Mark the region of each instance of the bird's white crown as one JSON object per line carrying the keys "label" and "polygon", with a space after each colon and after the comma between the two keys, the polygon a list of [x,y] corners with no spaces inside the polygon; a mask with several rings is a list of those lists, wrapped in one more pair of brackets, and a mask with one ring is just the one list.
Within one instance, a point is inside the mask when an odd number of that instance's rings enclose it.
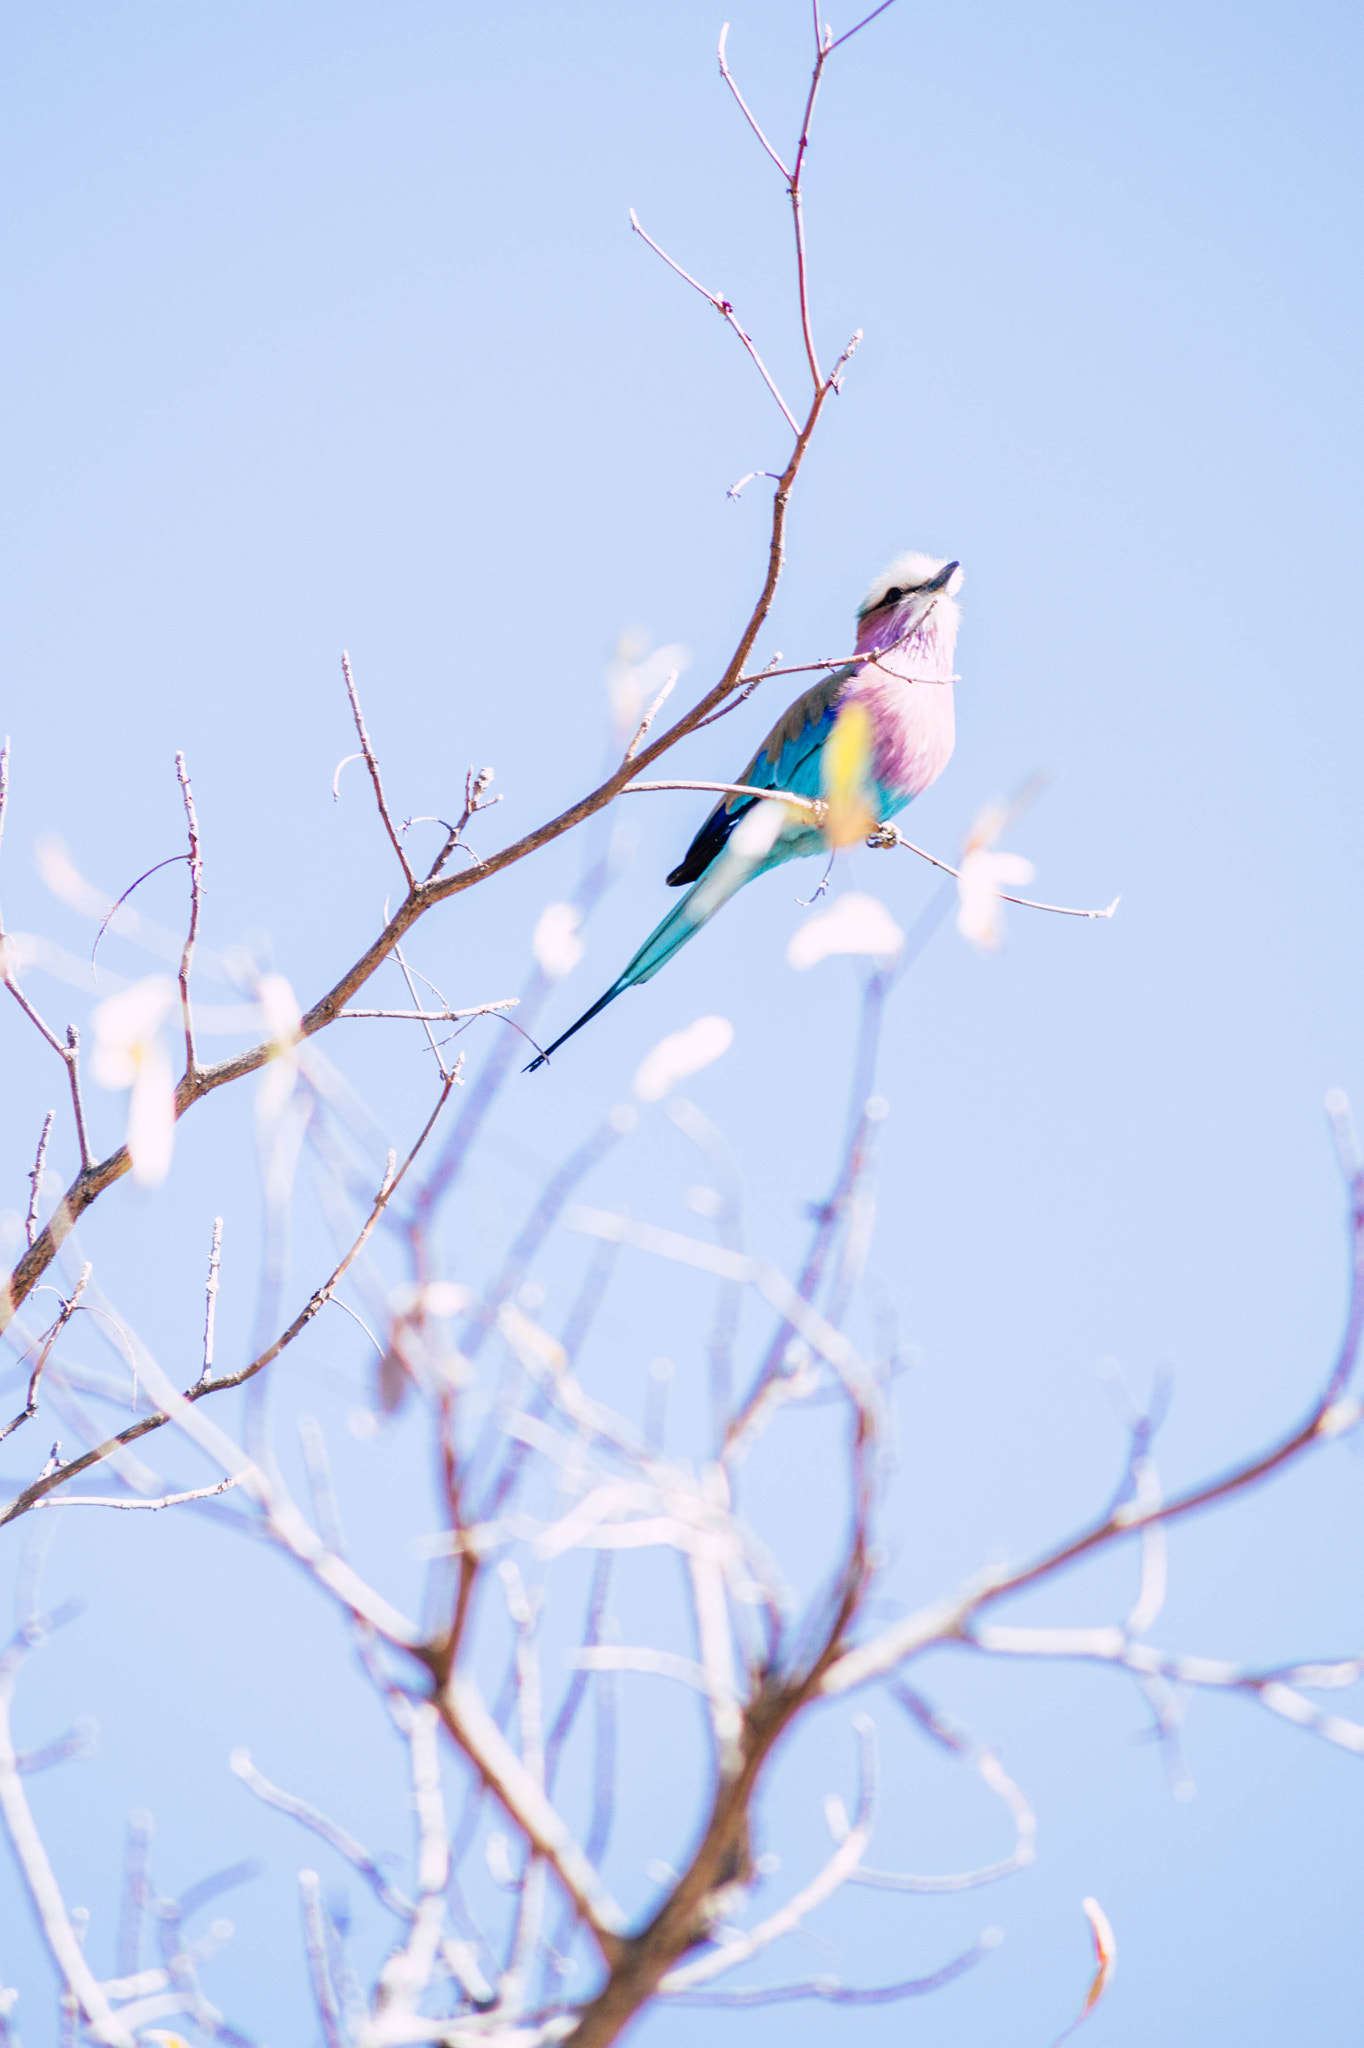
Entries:
{"label": "bird's white crown", "polygon": [[[920,551],[909,550],[895,557],[871,584],[858,608],[859,619],[881,604],[889,591],[897,586],[908,594],[929,580],[945,566],[946,558],[936,558]],[[962,585],[962,571],[958,567],[946,587],[945,596],[954,597]]]}

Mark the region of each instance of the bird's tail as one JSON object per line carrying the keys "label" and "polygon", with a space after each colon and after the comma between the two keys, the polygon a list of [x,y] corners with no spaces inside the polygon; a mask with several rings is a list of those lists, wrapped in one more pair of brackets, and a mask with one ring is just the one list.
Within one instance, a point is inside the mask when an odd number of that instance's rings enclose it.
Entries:
{"label": "bird's tail", "polygon": [[668,913],[641,946],[623,972],[601,997],[523,1071],[531,1072],[543,1065],[554,1052],[625,990],[648,980],[694,935],[720,905],[713,882],[704,876]]}

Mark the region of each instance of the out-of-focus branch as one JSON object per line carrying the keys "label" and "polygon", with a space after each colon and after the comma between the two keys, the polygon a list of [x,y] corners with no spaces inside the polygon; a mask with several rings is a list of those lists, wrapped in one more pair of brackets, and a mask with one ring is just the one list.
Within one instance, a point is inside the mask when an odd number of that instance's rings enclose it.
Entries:
{"label": "out-of-focus branch", "polygon": [[782,1907],[747,1933],[733,1938],[694,1962],[672,1970],[660,1980],[658,1990],[664,1994],[692,1989],[715,1979],[800,1925],[810,1913],[852,1875],[870,1838],[875,1794],[875,1755],[870,1721],[859,1715],[859,1801],[854,1822],[823,1869]]}
{"label": "out-of-focus branch", "polygon": [[18,1638],[0,1658],[0,1814],[52,1960],[70,1997],[77,2003],[94,2039],[110,2048],[134,2048],[134,2037],[128,2026],[117,2017],[86,1960],[26,1798],[11,1734],[10,1708],[18,1670],[35,1636],[28,1632]]}
{"label": "out-of-focus branch", "polygon": [[614,1964],[622,1953],[623,1914],[530,1771],[503,1736],[472,1679],[455,1674],[446,1679],[435,1702],[448,1732],[531,1848],[548,1863],[594,1937],[607,1963]]}
{"label": "out-of-focus branch", "polygon": [[418,1830],[417,1899],[408,1940],[383,1965],[371,2021],[360,2031],[360,2048],[381,2048],[411,2039],[406,2026],[430,1980],[439,1946],[445,1906],[444,1890],[449,1872],[449,1850],[441,1788],[437,1745],[438,1715],[433,1706],[423,1703],[414,1707],[409,1718],[409,1743],[413,1806]]}
{"label": "out-of-focus branch", "polygon": [[999,1881],[1030,1865],[1035,1859],[1036,1819],[1028,1800],[1003,1769],[994,1753],[979,1746],[906,1686],[894,1687],[896,1699],[932,1738],[953,1753],[973,1761],[984,1783],[1005,1805],[1015,1825],[1015,1842],[1012,1854],[993,1863],[943,1875],[923,1876],[872,1869],[860,1864],[849,1881],[876,1889],[915,1894],[955,1893]]}
{"label": "out-of-focus branch", "polygon": [[[1053,1577],[1082,1560],[1138,1534],[1208,1508],[1281,1471],[1311,1449],[1357,1427],[1364,1415],[1364,1403],[1346,1393],[1364,1335],[1364,1173],[1355,1150],[1345,1097],[1335,1093],[1327,1099],[1348,1181],[1350,1208],[1350,1288],[1344,1336],[1323,1389],[1303,1419],[1271,1445],[1209,1479],[1167,1499],[1136,1494],[1022,1568],[994,1567],[960,1592],[924,1608],[836,1659],[824,1676],[821,1688],[828,1694],[841,1693],[891,1671],[933,1643],[978,1641],[978,1617],[1006,1598]],[[1087,1639],[1103,1632],[1080,1631]]]}
{"label": "out-of-focus branch", "polygon": [[389,1882],[377,1860],[349,1833],[308,1803],[276,1786],[259,1771],[245,1748],[237,1748],[232,1753],[228,1763],[232,1772],[258,1799],[294,1820],[325,1842],[359,1872],[382,1904],[400,1918],[410,1921],[416,1910],[407,1897]]}

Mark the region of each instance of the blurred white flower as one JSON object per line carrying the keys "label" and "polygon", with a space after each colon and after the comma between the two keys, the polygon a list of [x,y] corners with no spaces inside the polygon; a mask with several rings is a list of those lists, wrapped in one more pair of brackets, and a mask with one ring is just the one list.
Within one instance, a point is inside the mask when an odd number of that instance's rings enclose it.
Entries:
{"label": "blurred white flower", "polygon": [[89,1070],[97,1084],[110,1089],[131,1089],[126,1137],[135,1183],[144,1186],[157,1186],[167,1177],[172,1157],[175,1125],[174,1076],[169,1054],[161,1036],[161,1026],[178,1000],[176,985],[167,977],[153,974],[99,1003],[91,1015],[94,1044]]}
{"label": "blurred white flower", "polygon": [[899,952],[905,936],[879,899],[855,892],[840,896],[828,911],[806,921],[794,934],[787,948],[787,964],[802,971],[835,954],[860,954],[892,958]]}
{"label": "blurred white flower", "polygon": [[469,1289],[458,1283],[447,1281],[435,1281],[427,1284],[420,1296],[422,1308],[428,1313],[442,1317],[448,1317],[461,1313],[473,1304],[474,1298]]}
{"label": "blurred white flower", "polygon": [[[40,876],[50,891],[66,904],[89,916],[103,917],[109,906],[109,899],[85,879],[76,867],[63,841],[54,835],[39,838],[35,848],[35,858]],[[137,913],[125,905],[111,920],[112,929],[128,930],[138,923]]]}
{"label": "blurred white flower", "polygon": [[634,1092],[642,1102],[659,1102],[675,1085],[720,1058],[729,1048],[733,1040],[733,1026],[728,1020],[716,1014],[701,1018],[685,1029],[665,1037],[643,1059],[634,1078]]}
{"label": "blurred white flower", "polygon": [[578,933],[583,914],[577,906],[566,902],[554,902],[544,908],[535,927],[531,942],[533,955],[542,972],[550,979],[561,979],[578,965],[584,955],[584,945]]}
{"label": "blurred white flower", "polygon": [[968,836],[959,869],[957,930],[982,951],[997,951],[1003,943],[1004,929],[1000,890],[1007,886],[1021,886],[1033,880],[1034,866],[1022,856],[994,851],[994,843],[1008,821],[1008,814],[997,804],[980,811]]}
{"label": "blurred white flower", "polygon": [[607,671],[607,688],[614,738],[622,748],[633,739],[646,710],[671,673],[681,674],[690,664],[690,652],[683,644],[671,643],[648,653],[648,634],[638,627],[622,631]]}
{"label": "blurred white flower", "polygon": [[281,1050],[264,1069],[257,1093],[256,1108],[258,1123],[268,1123],[278,1118],[293,1093],[297,1078],[299,1063],[296,1049],[301,1039],[301,1010],[288,979],[276,971],[261,976],[256,991],[256,998],[267,1035]]}

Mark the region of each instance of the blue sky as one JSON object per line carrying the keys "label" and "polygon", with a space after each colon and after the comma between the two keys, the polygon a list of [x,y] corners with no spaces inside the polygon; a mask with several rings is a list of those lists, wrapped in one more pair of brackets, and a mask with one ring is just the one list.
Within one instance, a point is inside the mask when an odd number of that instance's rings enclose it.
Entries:
{"label": "blue sky", "polygon": [[[1339,1331],[1344,1206],[1320,1104],[1333,1084],[1364,1098],[1360,953],[1360,16],[1345,6],[897,5],[829,77],[809,173],[816,318],[826,356],[860,326],[867,335],[798,488],[786,578],[759,652],[840,653],[865,583],[905,545],[963,561],[958,754],[908,829],[949,855],[979,805],[1047,769],[1051,786],[1011,835],[1051,900],[1123,904],[1110,927],[1013,912],[1004,957],[982,961],[945,929],[901,989],[887,1027],[876,1271],[917,1361],[905,1387],[894,1597],[929,1597],[1000,1551],[1020,1557],[1081,1520],[1106,1496],[1123,1448],[1095,1366],[1115,1356],[1138,1388],[1174,1369],[1161,1471],[1179,1485],[1266,1439],[1306,1405]],[[286,5],[11,8],[3,33],[4,726],[15,780],[0,877],[8,923],[83,952],[91,932],[41,887],[32,848],[52,833],[111,891],[179,846],[174,750],[188,753],[206,836],[211,940],[251,939],[310,998],[370,939],[394,880],[355,769],[333,804],[331,772],[350,745],[338,660],[346,645],[402,813],[446,811],[470,763],[493,762],[505,800],[482,829],[495,845],[588,787],[604,753],[604,663],[625,626],[692,650],[679,695],[716,675],[752,599],[765,541],[764,487],[725,488],[784,457],[782,422],[723,325],[628,233],[627,211],[738,306],[780,378],[800,380],[783,197],[715,74],[716,17],[695,6]],[[1123,1954],[1093,2041],[1346,2039],[1358,2009],[1359,1764],[1234,1700],[1195,1700],[1187,1738],[1198,1798],[1173,1802],[1135,1697],[1105,1675],[941,1659],[923,1685],[999,1748],[1042,1820],[1037,1869],[967,1903],[837,1904],[795,1966],[861,1978],[931,1966],[988,1919],[1009,1938],[973,1977],[928,2002],[837,2018],[852,2039],[1051,2039],[1077,2002],[1088,1957],[1079,1897],[1105,1902]],[[307,2038],[292,1875],[310,1853],[230,1781],[233,1743],[356,1828],[399,1834],[397,1769],[331,1620],[276,1561],[197,1523],[79,1515],[55,1532],[49,1584],[89,1602],[20,1695],[25,1740],[96,1711],[100,1752],[38,1787],[56,1859],[108,1935],[123,1814],[156,1809],[170,1885],[250,1854],[265,1859],[215,1981],[266,2040]],[[843,961],[797,976],[784,963],[799,891],[781,874],[748,892],[677,962],[503,1100],[469,1212],[489,1237],[615,1100],[660,1035],[711,1011],[734,1021],[734,1049],[690,1090],[743,1161],[754,1237],[789,1258],[836,1156],[859,974]],[[1360,1648],[1360,1463],[1341,1445],[1261,1495],[1177,1534],[1163,1644],[1263,1662]],[[109,1196],[85,1249],[164,1358],[192,1340],[211,1216],[252,1275],[258,1227],[247,1098],[196,1111],[165,1190]],[[461,1003],[513,992],[540,908],[572,886],[581,852],[570,840],[429,919],[413,957]],[[564,1024],[610,980],[656,916],[703,799],[640,799],[624,822],[636,849],[546,1021]],[[989,1857],[996,1817],[901,1735],[888,1756],[884,1861]],[[763,118],[789,136],[807,62],[804,8],[758,0],[732,22],[729,56]],[[593,1183],[595,1194],[680,1228],[695,1164],[657,1112]],[[5,1022],[4,1207],[15,1207],[59,1073],[16,1016]],[[397,1035],[328,1048],[398,1129],[413,1128],[425,1081],[419,1050]],[[769,1825],[813,1856],[820,1798],[848,1761],[832,1723],[794,1750]],[[304,1353],[278,1400],[343,1420],[362,1382],[361,1351],[336,1332]],[[415,1440],[402,1429],[345,1453],[355,1522],[376,1545]],[[19,1982],[25,2041],[43,2041],[42,1966],[0,1871],[0,1979]],[[677,773],[734,773],[780,705],[766,695],[674,755]],[[910,922],[935,885],[907,856],[856,854],[843,875]],[[1120,1568],[1054,1587],[1030,1617],[1106,1619],[1127,1584]],[[627,1395],[655,1286],[645,1268],[626,1276],[609,1369]],[[794,2043],[827,2039],[829,2013],[803,2006],[705,2024]],[[146,914],[178,926],[184,877],[174,868],[145,885]],[[321,1758],[300,1705],[336,1685],[336,1742]],[[249,1343],[252,1282],[224,1292],[224,1346]],[[20,1436],[0,1451],[5,1478],[29,1476],[48,1449]],[[85,1017],[89,992],[34,979],[53,1015]],[[292,1287],[306,1293],[322,1239],[301,1224]],[[788,1486],[823,1469],[815,1431],[792,1447]],[[647,2020],[641,2041],[686,2040],[694,2015]],[[118,1102],[93,1103],[101,1151],[120,1135]],[[639,1812],[620,1853],[644,1858],[654,1816]]]}

